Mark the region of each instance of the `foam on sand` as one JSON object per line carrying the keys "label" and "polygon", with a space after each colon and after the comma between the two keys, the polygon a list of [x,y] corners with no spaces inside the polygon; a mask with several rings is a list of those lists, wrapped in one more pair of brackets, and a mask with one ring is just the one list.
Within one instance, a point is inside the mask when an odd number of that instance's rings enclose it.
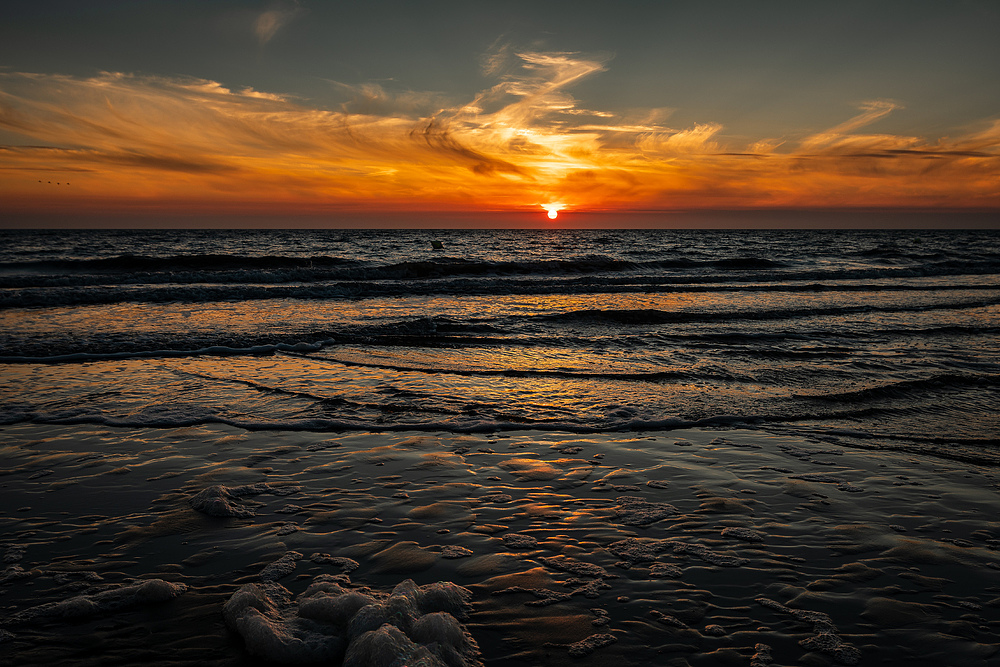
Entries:
{"label": "foam on sand", "polygon": [[190,504],[194,509],[210,516],[221,517],[251,518],[256,515],[256,506],[243,499],[263,494],[272,493],[278,495],[288,495],[295,492],[297,488],[277,488],[263,482],[259,483],[229,487],[222,485],[214,485],[204,489],[190,499]]}
{"label": "foam on sand", "polygon": [[173,583],[159,579],[150,579],[142,582],[90,595],[79,595],[65,599],[35,606],[13,614],[3,619],[3,624],[13,626],[29,625],[41,621],[75,621],[125,610],[142,605],[166,602],[185,592],[188,587],[181,583]]}
{"label": "foam on sand", "polygon": [[[351,590],[346,575],[321,575],[298,597],[272,579],[273,571],[269,565],[261,575],[262,582],[242,585],[224,605],[223,612],[227,625],[242,637],[249,652],[254,656],[283,664],[342,663],[359,667],[387,667],[405,664],[421,664],[445,667],[469,667],[480,665],[477,643],[456,617],[465,618],[471,592],[450,582],[418,586],[411,580],[402,581],[387,595],[372,591]],[[294,562],[302,557],[287,554],[275,562]]]}

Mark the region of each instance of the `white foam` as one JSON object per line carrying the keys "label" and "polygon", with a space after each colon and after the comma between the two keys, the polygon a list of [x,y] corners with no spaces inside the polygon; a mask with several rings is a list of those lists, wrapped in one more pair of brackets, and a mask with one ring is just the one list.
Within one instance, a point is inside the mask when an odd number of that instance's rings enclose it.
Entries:
{"label": "white foam", "polygon": [[361,609],[376,602],[371,596],[355,591],[350,591],[342,594],[310,595],[308,589],[304,595],[309,597],[305,600],[300,600],[299,609],[299,615],[346,629],[352,618]]}
{"label": "white foam", "polygon": [[505,547],[509,549],[534,549],[537,545],[537,539],[533,536],[515,533],[506,533],[502,538]]}
{"label": "white foam", "polygon": [[721,554],[710,550],[703,545],[678,542],[674,542],[672,545],[674,553],[679,555],[689,553],[694,555],[704,561],[716,566],[729,567],[739,567],[745,565],[750,562],[748,559],[728,554]]}
{"label": "white foam", "polygon": [[251,506],[239,500],[243,496],[260,494],[265,490],[251,492],[245,487],[230,488],[222,485],[214,485],[204,489],[189,500],[192,508],[210,516],[223,517],[249,518],[256,515],[256,510]]}
{"label": "white foam", "polygon": [[410,635],[414,640],[428,646],[435,647],[448,665],[469,665],[478,663],[479,648],[475,641],[458,620],[450,614],[443,612],[436,612],[423,615],[414,622]]}
{"label": "white foam", "polygon": [[242,637],[249,652],[254,655],[272,661],[290,663],[333,661],[339,660],[346,646],[346,640],[337,634],[323,631],[323,627],[306,619],[285,616],[280,609],[289,597],[287,590],[277,584],[247,584],[240,588],[225,604],[223,612],[227,624]]}
{"label": "white foam", "polygon": [[759,533],[750,529],[741,527],[731,527],[733,526],[724,528],[721,532],[721,535],[725,537],[730,537],[744,541],[751,542],[763,542],[764,540],[763,536]]}
{"label": "white foam", "polygon": [[207,487],[191,498],[189,502],[193,509],[212,516],[221,517],[249,518],[256,515],[256,506],[242,499],[245,497],[266,494],[285,496],[299,491],[301,487],[293,486],[276,487],[263,482],[258,483],[229,487],[222,485],[215,485]]}
{"label": "white foam", "polygon": [[383,603],[376,603],[367,605],[358,610],[349,623],[349,635],[353,639],[379,628],[386,624],[392,624],[407,634],[411,629],[413,622],[419,614],[416,604],[408,597],[404,595],[393,595]]}
{"label": "white foam", "polygon": [[756,599],[757,603],[773,610],[793,616],[798,621],[813,624],[813,635],[798,642],[800,645],[809,650],[819,651],[830,655],[838,662],[845,665],[855,665],[859,663],[861,658],[861,651],[853,645],[842,640],[838,635],[838,630],[826,613],[790,608],[771,599],[761,597]]}
{"label": "white foam", "polygon": [[615,513],[617,519],[626,525],[645,525],[650,524],[677,513],[677,508],[667,503],[654,503],[640,497],[632,496],[622,496],[615,499],[617,506]]}
{"label": "white foam", "polygon": [[[386,667],[411,664],[445,667],[479,667],[479,647],[455,616],[464,617],[471,592],[450,582],[440,582],[419,587],[411,580],[403,581],[387,596],[381,598],[345,588],[347,575],[338,575],[338,582],[321,574],[294,602],[290,592],[278,583],[245,584],[225,604],[223,614],[227,625],[243,637],[248,651],[255,656],[279,663],[330,662],[359,667]],[[293,565],[297,559],[290,552],[276,563],[286,559]]]}
{"label": "white foam", "polygon": [[[404,664],[416,651],[418,646],[398,628],[389,624],[385,624],[377,629],[367,632],[351,643],[348,649],[343,663],[344,667],[393,667]],[[429,664],[438,665],[443,664],[435,659]]]}
{"label": "white foam", "polygon": [[456,545],[445,545],[442,550],[442,557],[452,559],[462,558],[472,556],[474,552],[470,549]]}
{"label": "white foam", "polygon": [[617,642],[617,638],[613,635],[605,633],[603,634],[596,634],[578,642],[571,644],[568,647],[570,657],[583,657],[592,653],[596,650]]}
{"label": "white foam", "polygon": [[295,570],[297,561],[304,557],[301,553],[293,551],[289,551],[265,568],[260,575],[261,580],[266,582],[271,581],[276,581],[286,576]]}
{"label": "white foam", "polygon": [[[419,587],[417,598],[417,603],[422,613],[447,612],[460,619],[466,619],[468,603],[472,596],[471,591],[452,582],[437,582]],[[412,580],[406,580],[412,585]]]}
{"label": "white foam", "polygon": [[187,588],[186,584],[168,582],[161,579],[150,579],[139,583],[90,595],[81,595],[50,603],[39,605],[8,616],[5,622],[10,625],[21,625],[41,620],[74,620],[101,615],[141,605],[165,602],[185,592]]}

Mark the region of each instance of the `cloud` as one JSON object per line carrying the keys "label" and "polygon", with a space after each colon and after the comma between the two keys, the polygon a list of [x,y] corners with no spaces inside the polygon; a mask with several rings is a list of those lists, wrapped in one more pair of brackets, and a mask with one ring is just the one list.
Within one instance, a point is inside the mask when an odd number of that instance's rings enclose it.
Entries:
{"label": "cloud", "polygon": [[478,174],[489,175],[498,172],[521,175],[526,175],[524,171],[509,161],[490,156],[465,145],[444,127],[437,126],[434,121],[430,121],[425,127],[412,130],[409,136],[424,140],[425,144],[436,152],[454,157],[458,161],[470,164],[473,171]]}
{"label": "cloud", "polygon": [[[462,106],[459,111],[468,121],[500,127],[512,127],[525,128],[552,114],[576,110],[576,101],[565,89],[587,76],[604,70],[607,57],[586,58],[574,53],[564,52],[546,53],[525,51],[513,54],[517,67],[500,77],[499,83],[480,93],[469,103]],[[499,66],[491,69],[497,71]]]}
{"label": "cloud", "polygon": [[350,100],[342,105],[341,109],[350,114],[395,116],[402,117],[427,117],[435,114],[452,104],[439,93],[410,91],[394,92],[387,91],[382,85],[375,83],[352,85],[331,81],[339,89],[350,96]]}
{"label": "cloud", "polygon": [[254,23],[254,31],[261,46],[268,43],[275,35],[278,31],[292,20],[305,11],[297,4],[266,10],[260,13],[257,17]]}
{"label": "cloud", "polygon": [[893,111],[903,107],[890,100],[874,100],[862,103],[859,107],[862,112],[847,121],[829,129],[806,138],[801,142],[801,151],[806,152],[818,151],[832,146],[849,144],[853,141],[859,141],[863,143],[866,139],[857,137],[851,138],[847,134],[882,119],[887,116]]}
{"label": "cloud", "polygon": [[480,59],[480,64],[483,74],[488,77],[492,77],[499,76],[508,65],[512,51],[510,44],[505,42],[501,35]]}
{"label": "cloud", "polygon": [[844,122],[801,139],[758,137],[736,140],[710,119],[684,127],[666,127],[670,109],[637,109],[624,116],[581,106],[571,93],[574,83],[607,70],[608,57],[564,52],[508,51],[489,85],[464,100],[451,100],[431,91],[389,91],[379,84],[339,85],[351,99],[339,108],[322,108],[305,101],[201,79],[103,73],[90,77],[0,71],[0,129],[22,140],[0,150],[0,196],[42,208],[55,204],[52,194],[32,191],[39,171],[74,172],[72,192],[91,201],[143,202],[143,206],[183,206],[229,209],[271,207],[275,210],[323,210],[341,208],[524,209],[559,200],[569,209],[674,208],[784,206],[1000,206],[1000,121],[992,120],[950,139],[863,132],[865,128],[901,107],[887,99],[867,102]]}
{"label": "cloud", "polygon": [[643,135],[637,142],[637,146],[647,154],[664,157],[679,155],[702,155],[718,153],[722,150],[720,144],[711,139],[722,130],[722,126],[716,123],[697,124],[688,129],[679,131],[659,131]]}

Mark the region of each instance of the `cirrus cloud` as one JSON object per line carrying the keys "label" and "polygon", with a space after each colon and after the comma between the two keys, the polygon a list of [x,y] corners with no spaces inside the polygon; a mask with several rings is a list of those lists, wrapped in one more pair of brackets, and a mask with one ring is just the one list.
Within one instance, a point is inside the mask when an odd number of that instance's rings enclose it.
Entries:
{"label": "cirrus cloud", "polygon": [[304,13],[304,9],[297,3],[294,4],[265,10],[258,15],[254,22],[254,31],[260,45],[268,43],[277,33],[283,27],[298,16]]}

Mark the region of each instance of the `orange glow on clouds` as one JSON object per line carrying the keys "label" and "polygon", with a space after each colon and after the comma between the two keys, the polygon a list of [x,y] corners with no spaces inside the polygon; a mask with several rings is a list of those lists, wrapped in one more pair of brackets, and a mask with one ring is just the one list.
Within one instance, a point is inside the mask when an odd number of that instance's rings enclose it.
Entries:
{"label": "orange glow on clouds", "polygon": [[[866,128],[899,108],[893,101],[863,102],[858,113],[831,128],[796,137],[727,138],[721,125],[708,121],[685,128],[669,128],[654,110],[638,110],[628,118],[581,107],[567,90],[582,79],[605,70],[605,61],[566,53],[503,53],[487,61],[486,72],[496,83],[461,104],[418,92],[393,97],[375,84],[351,88],[354,98],[338,110],[322,109],[300,100],[248,89],[231,90],[213,81],[106,73],[89,78],[0,71],[0,126],[7,145],[0,146],[0,194],[8,211],[95,210],[237,212],[260,210],[296,212],[451,210],[530,211],[540,204],[554,220],[560,209],[593,210],[812,207],[1000,207],[1000,121],[985,122],[954,139],[865,133]],[[437,108],[431,116],[416,110]]]}

